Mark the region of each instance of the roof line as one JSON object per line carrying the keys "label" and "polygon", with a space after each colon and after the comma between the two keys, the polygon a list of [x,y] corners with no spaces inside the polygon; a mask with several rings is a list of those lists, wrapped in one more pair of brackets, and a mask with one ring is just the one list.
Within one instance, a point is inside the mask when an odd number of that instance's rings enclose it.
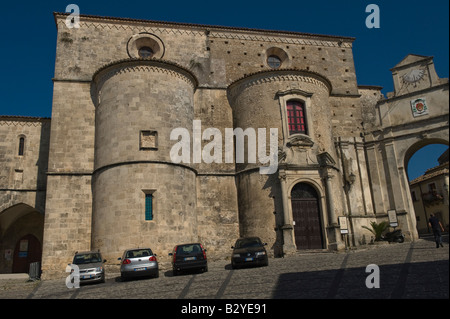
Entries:
{"label": "roof line", "polygon": [[30,120],[34,120],[38,121],[43,120],[51,120],[51,118],[49,117],[40,117],[30,116],[12,115],[0,115],[0,120],[14,120],[21,121],[19,120],[25,121]]}
{"label": "roof line", "polygon": [[382,86],[374,85],[357,85],[358,88],[363,89],[367,89],[382,90],[383,88]]}
{"label": "roof line", "polygon": [[410,181],[409,182],[410,185],[416,184],[420,182],[424,181],[449,172],[449,162],[447,161],[443,163],[433,167],[426,170],[425,173]]}
{"label": "roof line", "polygon": [[[152,20],[129,18],[125,18],[94,15],[80,14],[80,17],[88,19],[97,19],[124,22],[144,23],[165,25],[172,26],[190,27],[196,28],[211,29],[233,31],[239,31],[273,33],[302,36],[312,37],[316,37],[332,39],[339,40],[345,40],[353,42],[356,38],[355,37],[328,35],[308,33],[290,31],[272,30],[253,28],[234,27],[228,26],[210,25],[189,23],[175,22],[168,22],[164,21]],[[54,12],[55,24],[56,22],[57,16],[69,16],[71,13]]]}

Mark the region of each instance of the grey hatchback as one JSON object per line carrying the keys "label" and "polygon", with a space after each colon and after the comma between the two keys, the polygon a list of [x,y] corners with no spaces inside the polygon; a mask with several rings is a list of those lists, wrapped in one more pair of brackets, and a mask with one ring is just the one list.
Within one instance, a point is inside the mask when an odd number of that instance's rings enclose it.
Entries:
{"label": "grey hatchback", "polygon": [[76,252],[73,260],[73,264],[77,265],[79,268],[80,282],[86,283],[89,282],[105,282],[105,272],[103,264],[107,260],[102,260],[101,252],[91,251],[87,252]]}
{"label": "grey hatchback", "polygon": [[154,254],[150,248],[137,248],[125,250],[121,258],[117,258],[121,261],[120,273],[121,271],[121,278],[124,279],[135,277],[152,276],[156,278],[159,277],[159,269],[156,254]]}

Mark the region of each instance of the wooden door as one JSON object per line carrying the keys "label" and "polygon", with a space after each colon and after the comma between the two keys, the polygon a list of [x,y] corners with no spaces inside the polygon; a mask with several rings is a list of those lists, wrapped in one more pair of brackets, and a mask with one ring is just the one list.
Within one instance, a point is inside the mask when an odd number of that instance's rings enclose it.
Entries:
{"label": "wooden door", "polygon": [[317,193],[311,185],[300,183],[295,186],[291,193],[291,198],[293,217],[295,223],[294,228],[295,240],[297,249],[323,249],[323,239],[319,205]]}
{"label": "wooden door", "polygon": [[38,239],[30,234],[23,237],[17,242],[14,253],[13,260],[13,264],[12,273],[29,273],[29,267],[30,263],[35,262],[40,262],[42,257],[42,252],[41,245]]}

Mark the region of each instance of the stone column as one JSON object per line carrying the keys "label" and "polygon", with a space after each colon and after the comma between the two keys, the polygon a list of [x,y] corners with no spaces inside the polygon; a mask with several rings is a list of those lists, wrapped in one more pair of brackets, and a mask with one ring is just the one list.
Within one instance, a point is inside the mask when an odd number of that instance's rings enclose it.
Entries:
{"label": "stone column", "polygon": [[384,146],[386,154],[386,160],[390,163],[388,166],[388,171],[389,181],[387,186],[390,187],[390,197],[391,209],[395,208],[398,212],[401,211],[405,211],[405,203],[402,185],[401,184],[400,176],[398,167],[397,154],[395,147],[394,141],[393,139],[389,139],[385,142]]}
{"label": "stone column", "polygon": [[328,222],[329,226],[336,225],[337,225],[337,220],[335,212],[333,196],[331,191],[332,189],[331,178],[332,180],[333,176],[329,174],[327,174],[324,179],[325,179],[326,185],[326,197],[328,205],[329,215],[329,220]]}
{"label": "stone column", "polygon": [[328,212],[328,226],[326,227],[327,231],[328,241],[328,250],[338,250],[342,249],[346,246],[342,241],[340,233],[340,228],[337,219],[334,202],[334,198],[332,190],[333,189],[331,180],[334,176],[327,172],[327,173],[323,179],[324,179],[326,187],[326,197]]}
{"label": "stone column", "polygon": [[290,212],[289,207],[289,200],[287,190],[286,173],[280,170],[279,174],[279,178],[281,187],[282,198],[283,208],[283,224],[282,228],[283,234],[283,254],[286,255],[294,253],[296,249],[293,230],[292,219],[289,213]]}

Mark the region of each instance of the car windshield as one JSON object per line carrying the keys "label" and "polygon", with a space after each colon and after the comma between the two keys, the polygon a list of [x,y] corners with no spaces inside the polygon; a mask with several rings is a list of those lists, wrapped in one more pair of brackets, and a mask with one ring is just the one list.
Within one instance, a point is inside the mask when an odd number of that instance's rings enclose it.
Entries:
{"label": "car windshield", "polygon": [[127,251],[125,258],[133,258],[144,257],[153,255],[152,251],[149,249],[135,249],[137,250],[133,250]]}
{"label": "car windshield", "polygon": [[188,244],[190,245],[186,245],[178,246],[176,252],[177,255],[187,255],[191,254],[200,253],[201,252],[201,248],[199,244]]}
{"label": "car windshield", "polygon": [[244,239],[238,239],[236,242],[235,248],[243,248],[254,247],[258,247],[262,246],[262,245],[261,241],[257,238],[246,238]]}
{"label": "car windshield", "polygon": [[75,255],[73,262],[73,264],[78,264],[76,265],[92,263],[97,263],[102,262],[101,255],[98,253],[87,253],[85,254],[79,254]]}

